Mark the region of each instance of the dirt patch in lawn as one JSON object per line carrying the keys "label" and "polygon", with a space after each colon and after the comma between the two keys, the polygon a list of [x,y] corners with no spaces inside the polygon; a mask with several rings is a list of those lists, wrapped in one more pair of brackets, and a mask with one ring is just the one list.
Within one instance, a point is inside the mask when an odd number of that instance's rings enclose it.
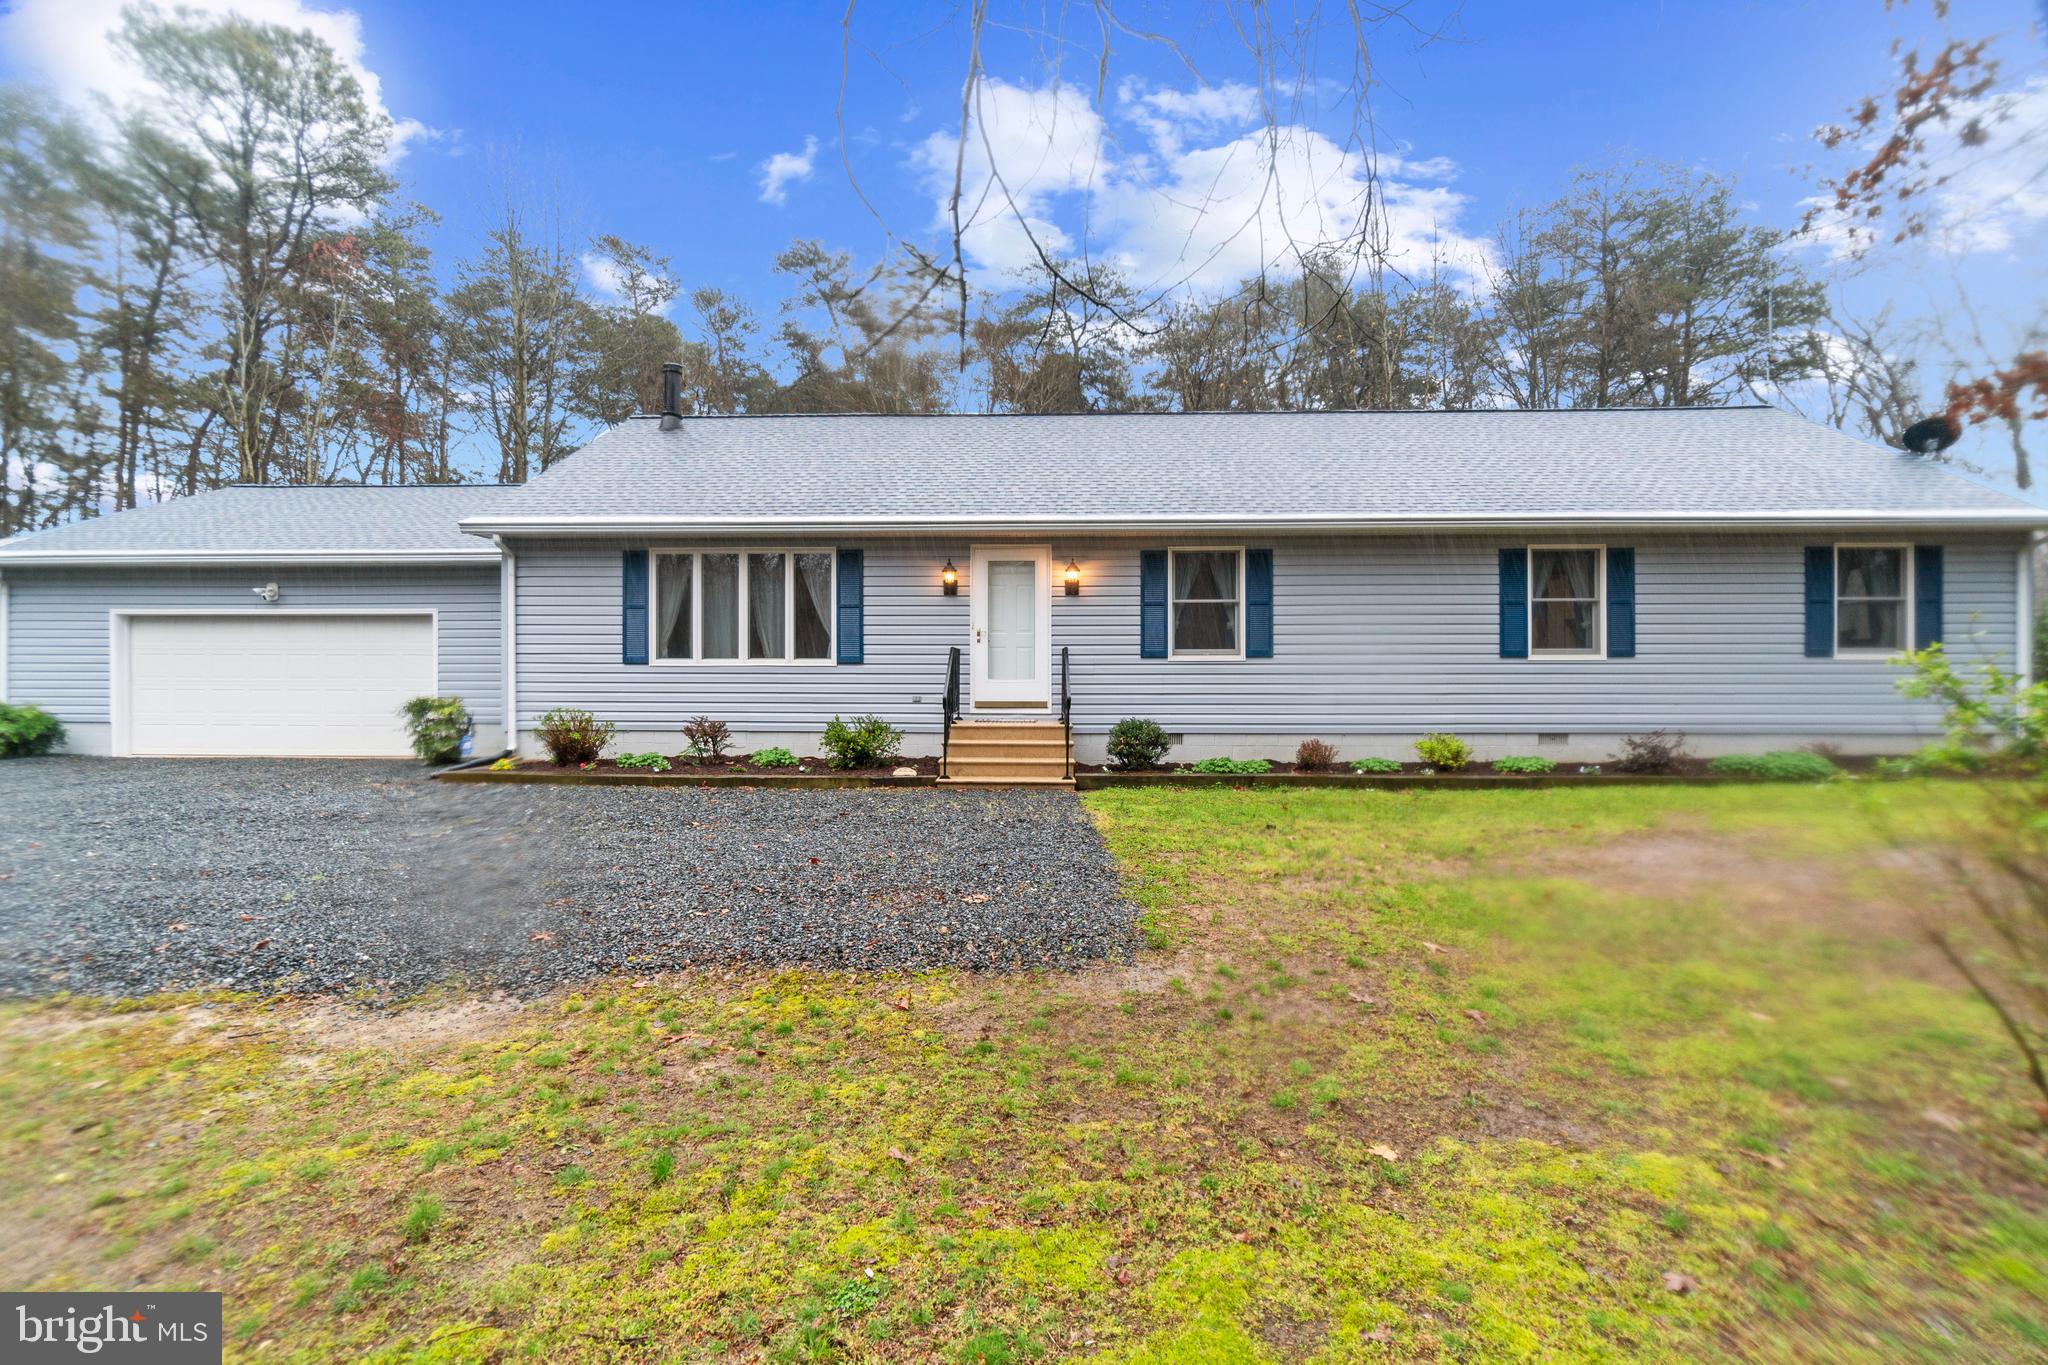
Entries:
{"label": "dirt patch in lawn", "polygon": [[1884,848],[1843,860],[1806,852],[1793,856],[1759,842],[1755,834],[1737,836],[1686,826],[1621,836],[1596,845],[1565,850],[1512,868],[1512,875],[1571,878],[1603,890],[1684,902],[1710,896],[1749,925],[1800,929],[1882,947],[1904,970],[1947,986],[1959,984],[1954,968],[1923,938],[1910,888],[1944,884],[1950,876],[1926,851]]}
{"label": "dirt patch in lawn", "polygon": [[456,997],[443,1001],[427,1000],[396,1008],[373,1011],[323,1005],[310,1006],[289,1020],[289,1027],[303,1045],[325,1051],[394,1050],[481,1041],[503,1032],[533,1008],[533,1004],[497,994],[470,998]]}

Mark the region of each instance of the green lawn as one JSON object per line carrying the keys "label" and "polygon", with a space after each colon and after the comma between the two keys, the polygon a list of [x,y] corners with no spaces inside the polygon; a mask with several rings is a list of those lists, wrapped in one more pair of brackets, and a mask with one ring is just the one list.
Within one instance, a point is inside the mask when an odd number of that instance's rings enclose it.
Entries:
{"label": "green lawn", "polygon": [[1428,793],[1115,790],[1087,798],[1144,908],[1151,947],[1133,966],[1066,976],[880,978],[798,974],[613,982],[523,1009],[443,997],[386,1019],[303,1005],[32,1006],[0,1013],[0,1264],[6,1285],[223,1288],[232,1354],[273,1359],[877,1359],[1202,1361],[1519,1356],[2022,1359],[2048,1350],[2048,1209],[2040,1133],[1991,1021],[1915,942],[1895,897],[1914,866],[1874,831],[1872,802],[1910,829],[1956,788],[1894,786]]}

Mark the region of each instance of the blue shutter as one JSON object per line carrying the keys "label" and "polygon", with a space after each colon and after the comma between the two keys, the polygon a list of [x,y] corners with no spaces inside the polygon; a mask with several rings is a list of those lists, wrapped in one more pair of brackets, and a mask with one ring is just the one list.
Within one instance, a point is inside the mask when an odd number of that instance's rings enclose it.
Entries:
{"label": "blue shutter", "polygon": [[837,551],[837,662],[841,664],[862,664],[864,659],[864,551],[842,548]]}
{"label": "blue shutter", "polygon": [[646,550],[628,550],[622,556],[621,659],[625,665],[644,665],[648,663],[649,601],[649,556]]}
{"label": "blue shutter", "polygon": [[1168,575],[1167,554],[1166,550],[1145,550],[1140,552],[1140,653],[1142,658],[1166,658],[1168,653],[1167,610]]}
{"label": "blue shutter", "polygon": [[1528,627],[1528,555],[1525,547],[1499,549],[1499,655],[1504,658],[1527,658],[1529,650]]}
{"label": "blue shutter", "polygon": [[1634,549],[1609,547],[1606,553],[1608,606],[1607,625],[1607,655],[1611,658],[1634,658],[1636,653],[1636,562]]}
{"label": "blue shutter", "polygon": [[1271,549],[1247,549],[1246,554],[1246,609],[1245,634],[1246,654],[1248,658],[1273,658],[1273,553]]}
{"label": "blue shutter", "polygon": [[1944,558],[1943,547],[1936,545],[1919,545],[1914,547],[1914,649],[1924,649],[1943,640]]}
{"label": "blue shutter", "polygon": [[1835,558],[1832,546],[1807,546],[1805,550],[1805,609],[1804,652],[1807,657],[1824,658],[1833,656],[1835,636]]}

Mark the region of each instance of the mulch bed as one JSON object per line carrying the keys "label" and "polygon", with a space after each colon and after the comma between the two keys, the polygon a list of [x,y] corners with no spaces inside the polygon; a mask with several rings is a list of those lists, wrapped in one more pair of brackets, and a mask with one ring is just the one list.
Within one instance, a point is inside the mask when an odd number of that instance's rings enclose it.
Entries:
{"label": "mulch bed", "polygon": [[[919,776],[936,777],[939,763],[936,757],[902,758],[884,766],[863,768],[833,768],[827,759],[817,756],[801,757],[795,766],[764,766],[753,763],[750,755],[736,755],[715,763],[701,762],[688,755],[667,755],[670,766],[663,775],[698,777],[748,776],[781,777],[828,775],[842,777],[891,777],[901,766],[915,769]],[[621,766],[611,758],[588,766],[556,764],[544,759],[520,760],[517,771],[564,775],[587,773],[634,775],[652,775],[655,769]]]}
{"label": "mulch bed", "polygon": [[[1358,774],[1352,770],[1348,760],[1340,759],[1336,766],[1313,775],[1322,777],[1341,776],[1420,777],[1430,775],[1448,778],[1521,776],[1496,772],[1489,762],[1475,761],[1457,772],[1437,768],[1432,775],[1421,762],[1403,762],[1398,772]],[[1560,760],[1549,776],[1629,776],[1613,762],[1587,763]],[[1651,775],[1695,778],[1712,776],[1706,759],[1688,756]],[[1881,760],[1878,756],[1830,754],[1830,758],[1842,771],[1860,775],[1873,772]],[[1075,773],[1085,775],[1124,775],[1126,771],[1104,764],[1076,763]],[[1291,761],[1269,760],[1268,776],[1297,775],[1308,772]],[[1198,775],[1191,764],[1168,764],[1140,771],[1150,775],[1185,773]]]}

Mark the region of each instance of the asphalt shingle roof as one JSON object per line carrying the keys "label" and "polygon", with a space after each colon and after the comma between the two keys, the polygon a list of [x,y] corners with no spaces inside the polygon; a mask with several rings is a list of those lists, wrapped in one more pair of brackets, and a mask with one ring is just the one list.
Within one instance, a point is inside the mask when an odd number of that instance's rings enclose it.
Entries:
{"label": "asphalt shingle roof", "polygon": [[630,420],[511,493],[475,525],[497,525],[505,518],[890,518],[930,522],[951,517],[1075,519],[1205,517],[1416,517],[1914,512],[2042,514],[2039,507],[1971,481],[1940,464],[1861,441],[1771,408],[1571,411],[1256,413],[1016,416],[822,416],[687,418],[666,432],[654,418]]}
{"label": "asphalt shingle roof", "polygon": [[498,486],[439,485],[404,487],[308,486],[234,486],[78,522],[0,542],[0,566],[12,555],[161,553],[180,554],[217,553],[243,555],[267,552],[362,554],[495,553],[489,543],[463,533],[457,525],[461,518],[498,509],[512,490]]}

